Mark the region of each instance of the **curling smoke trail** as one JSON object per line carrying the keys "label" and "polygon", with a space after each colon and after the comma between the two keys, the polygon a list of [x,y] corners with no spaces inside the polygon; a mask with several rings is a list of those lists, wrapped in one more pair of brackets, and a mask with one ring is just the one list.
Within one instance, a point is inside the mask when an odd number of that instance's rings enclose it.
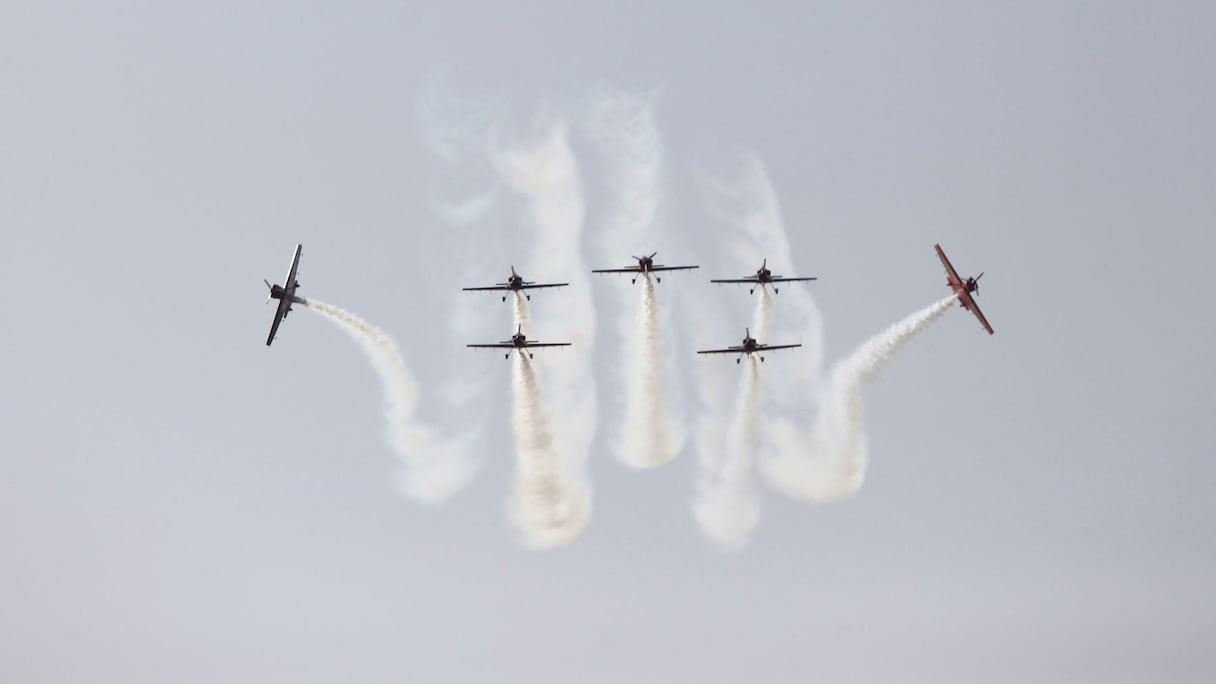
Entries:
{"label": "curling smoke trail", "polygon": [[673,448],[672,428],[666,409],[667,394],[663,366],[664,359],[656,287],[650,275],[646,273],[641,279],[642,300],[632,352],[629,376],[626,381],[626,407],[624,429],[617,457],[625,464],[635,468],[653,468],[663,465],[674,458],[677,450]]}
{"label": "curling smoke trail", "polygon": [[[511,516],[524,535],[525,544],[534,548],[548,548],[570,543],[584,531],[589,521],[590,505],[589,492],[580,479],[571,477],[565,460],[560,457],[554,443],[549,415],[543,402],[534,364],[525,350],[517,350],[512,379],[513,397],[512,425],[518,461],[511,506]],[[526,298],[516,292],[514,301],[515,319],[526,336],[531,328],[530,310]]]}
{"label": "curling smoke trail", "polygon": [[868,458],[867,445],[864,433],[862,387],[874,379],[883,366],[900,348],[942,316],[956,300],[953,295],[907,317],[865,342],[857,351],[834,366],[820,400],[820,412],[807,435],[803,435],[791,421],[771,421],[770,428],[779,455],[762,465],[764,477],[770,485],[791,497],[818,502],[838,501],[853,495],[863,484]]}
{"label": "curling smoke trail", "polygon": [[[585,467],[595,433],[598,414],[595,378],[588,370],[592,365],[596,317],[589,291],[571,288],[571,292],[545,299],[546,319],[545,335],[571,342],[572,346],[544,357],[543,377],[536,377],[529,362],[529,375],[520,377],[519,386],[525,386],[524,379],[541,385],[548,405],[538,403],[553,419],[548,424],[551,440],[550,454],[557,465],[545,472],[554,473],[565,498],[549,499],[550,504],[566,506],[560,514],[551,509],[545,534],[536,533],[538,522],[532,519],[528,542],[536,546],[551,546],[571,542],[586,527],[591,507],[591,491]],[[526,238],[533,248],[532,263],[539,279],[558,278],[566,271],[583,272],[585,268],[581,252],[581,238],[585,217],[585,204],[578,163],[569,142],[568,129],[563,118],[549,110],[537,120],[536,135],[520,144],[502,147],[495,138],[491,144],[491,159],[501,181],[525,200],[524,220],[530,231]],[[526,334],[529,329],[528,305],[524,299],[517,311]],[[521,452],[521,472],[535,472],[529,464],[536,460]]]}
{"label": "curling smoke trail", "polygon": [[760,515],[760,503],[754,475],[754,465],[759,442],[761,424],[760,401],[763,382],[758,359],[753,356],[746,359],[744,386],[736,404],[734,416],[727,431],[724,448],[709,435],[703,435],[700,446],[701,460],[701,480],[698,487],[698,497],[693,506],[693,512],[705,535],[715,542],[728,547],[740,547],[748,540],[758,523]]}
{"label": "curling smoke trail", "polygon": [[[597,240],[598,251],[605,262],[613,263],[628,254],[647,253],[672,244],[672,236],[664,228],[662,216],[664,168],[664,149],[656,121],[655,102],[659,93],[604,89],[591,93],[584,123],[605,164],[605,181],[612,200]],[[612,287],[621,314],[616,326],[622,356],[624,413],[619,436],[614,441],[617,458],[629,467],[642,469],[655,468],[672,460],[683,447],[684,436],[680,421],[673,418],[674,408],[664,366],[664,346],[661,310],[653,277],[645,276],[637,284],[642,286],[640,301],[630,288]]]}
{"label": "curling smoke trail", "polygon": [[385,399],[386,438],[400,458],[404,471],[401,478],[403,491],[410,497],[422,502],[431,503],[443,500],[462,487],[473,473],[473,465],[462,451],[450,446],[438,446],[430,430],[415,419],[418,400],[417,386],[394,341],[379,329],[343,309],[309,298],[307,306],[335,322],[350,334],[365,351],[382,383]]}
{"label": "curling smoke trail", "polygon": [[758,286],[759,294],[755,319],[755,324],[754,338],[761,343],[770,344],[769,335],[771,327],[772,311],[772,299],[768,286]]}
{"label": "curling smoke trail", "polygon": [[[760,507],[753,471],[759,450],[762,427],[761,403],[764,380],[758,358],[750,355],[747,359],[747,371],[742,392],[739,396],[724,440],[715,435],[704,434],[700,442],[702,457],[702,472],[698,499],[694,506],[694,513],[704,532],[710,539],[727,546],[740,546],[748,539],[759,521]],[[759,342],[766,342],[771,325],[772,299],[767,287],[761,287],[756,308],[753,335]],[[707,423],[701,428],[704,432],[713,423]],[[725,453],[720,450],[723,440],[726,445]]]}

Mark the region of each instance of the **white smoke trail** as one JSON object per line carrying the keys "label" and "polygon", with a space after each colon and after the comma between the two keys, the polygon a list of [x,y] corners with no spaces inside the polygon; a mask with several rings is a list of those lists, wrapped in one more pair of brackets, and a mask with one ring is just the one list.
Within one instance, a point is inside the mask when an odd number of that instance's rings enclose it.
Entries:
{"label": "white smoke trail", "polygon": [[[736,403],[735,414],[726,433],[725,445],[713,434],[703,434],[699,444],[701,472],[697,498],[693,505],[693,513],[705,535],[723,546],[739,548],[749,539],[760,519],[760,502],[754,475],[754,464],[759,445],[761,426],[760,401],[763,383],[758,357],[747,357],[742,391]],[[703,431],[713,423],[702,422]]]}
{"label": "white smoke trail", "polygon": [[672,436],[673,428],[666,410],[667,398],[663,364],[664,358],[656,288],[651,276],[647,273],[641,280],[641,309],[639,313],[626,386],[626,399],[624,433],[619,443],[618,458],[627,465],[636,468],[652,468],[660,466],[672,460],[677,452]]}
{"label": "white smoke trail", "polygon": [[770,485],[791,497],[818,502],[838,501],[853,495],[863,484],[868,458],[867,445],[864,433],[862,391],[863,385],[872,381],[882,367],[901,347],[943,315],[956,300],[951,296],[910,315],[864,343],[856,352],[834,365],[820,399],[820,412],[807,435],[803,433],[789,420],[770,420],[770,433],[776,447],[777,456],[762,463],[762,474]]}
{"label": "white smoke trail", "polygon": [[385,400],[386,438],[400,458],[403,468],[401,482],[403,491],[413,499],[428,503],[441,501],[465,485],[473,473],[473,463],[457,445],[439,445],[429,429],[418,422],[415,416],[418,402],[418,393],[416,384],[394,341],[379,329],[345,310],[310,298],[306,305],[338,324],[356,340],[367,354],[382,384]]}
{"label": "white smoke trail", "polygon": [[[533,361],[525,350],[518,350],[513,371],[513,431],[518,461],[514,490],[510,505],[512,518],[523,533],[525,545],[535,548],[546,548],[568,544],[582,533],[589,521],[590,503],[589,491],[580,478],[571,478],[565,460],[560,458],[554,444],[549,414],[544,404]],[[531,314],[527,299],[517,291],[514,300],[515,321],[526,336],[532,329]]]}
{"label": "white smoke trail", "polygon": [[767,286],[758,286],[759,292],[756,311],[753,337],[760,343],[771,344],[770,337],[772,314],[772,297]]}
{"label": "white smoke trail", "polygon": [[[743,275],[748,267],[755,269],[767,258],[767,264],[774,272],[790,276],[812,276],[817,274],[806,265],[795,265],[778,195],[762,161],[754,154],[744,153],[740,163],[742,173],[726,179],[703,175],[698,179],[710,214],[730,228],[728,252],[733,259],[725,273]],[[800,362],[768,380],[770,399],[782,406],[796,405],[805,399],[806,387],[817,387],[825,349],[822,315],[813,297],[817,282],[784,284],[774,299],[779,312],[782,330],[797,334],[804,346],[796,351]],[[768,331],[761,335],[758,329],[753,336],[761,342],[770,342]],[[771,287],[758,288],[757,294],[774,295]]]}
{"label": "white smoke trail", "polygon": [[[585,467],[596,429],[597,409],[595,378],[591,372],[595,327],[595,309],[588,290],[572,287],[544,298],[546,313],[545,335],[561,341],[571,342],[573,346],[545,355],[543,389],[554,419],[550,422],[552,452],[560,458],[563,487],[578,494],[570,518],[582,522],[565,524],[537,545],[568,543],[584,529],[590,514],[590,489]],[[508,148],[491,144],[491,159],[503,183],[527,199],[526,223],[532,234],[518,238],[533,245],[532,270],[536,271],[538,280],[556,279],[588,270],[582,259],[580,243],[586,208],[576,159],[570,146],[565,121],[555,115],[539,120],[539,135],[532,141]],[[520,310],[525,334],[529,327],[526,299]]]}
{"label": "white smoke trail", "polygon": [[[654,114],[656,94],[603,89],[592,92],[583,124],[605,163],[606,181],[612,201],[597,242],[599,256],[607,265],[621,261],[628,255],[656,251],[663,231],[661,216],[664,152]],[[633,303],[630,288],[613,287],[621,314],[616,329],[626,372],[622,379],[625,406],[620,436],[614,440],[618,460],[633,468],[655,468],[672,460],[683,447],[684,437],[680,422],[674,419],[664,364],[664,347],[662,318],[654,280],[649,276],[638,279],[643,287],[639,304]],[[672,237],[664,235],[661,241],[669,247]]]}

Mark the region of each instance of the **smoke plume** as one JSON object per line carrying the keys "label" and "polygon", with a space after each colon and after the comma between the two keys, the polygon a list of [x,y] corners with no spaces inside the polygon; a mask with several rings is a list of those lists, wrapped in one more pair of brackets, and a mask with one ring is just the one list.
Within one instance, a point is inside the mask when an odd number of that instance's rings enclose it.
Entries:
{"label": "smoke plume", "polygon": [[306,305],[337,324],[351,335],[367,355],[382,384],[385,403],[386,437],[402,464],[401,485],[406,495],[421,502],[431,503],[443,500],[466,484],[473,472],[473,464],[462,450],[453,445],[440,444],[429,429],[416,419],[419,390],[394,341],[379,329],[345,310],[310,298]]}
{"label": "smoke plume", "polygon": [[[664,152],[654,113],[655,94],[603,89],[591,94],[584,123],[590,138],[604,161],[605,181],[611,200],[597,244],[599,256],[607,265],[621,262],[629,255],[652,252],[672,242],[671,236],[663,236],[661,216]],[[678,421],[673,420],[666,374],[661,313],[653,276],[639,276],[640,298],[629,288],[611,287],[621,313],[616,328],[625,372],[622,381],[625,406],[620,436],[614,440],[619,460],[633,468],[654,468],[671,461],[682,447],[684,438]]]}
{"label": "smoke plume", "polygon": [[677,454],[671,434],[673,429],[666,410],[667,394],[663,365],[664,357],[655,283],[650,275],[639,277],[641,288],[641,305],[632,342],[629,376],[626,380],[626,399],[624,429],[618,453],[620,461],[634,468],[654,468],[671,460]]}
{"label": "smoke plume", "polygon": [[[598,419],[595,376],[587,370],[592,366],[595,325],[595,309],[588,290],[572,287],[545,297],[544,337],[574,345],[545,355],[543,377],[536,377],[533,364],[517,360],[515,385],[522,391],[536,386],[536,392],[523,397],[517,392],[517,402],[528,398],[541,413],[526,411],[518,417],[548,415],[548,451],[520,452],[521,474],[527,473],[531,483],[542,482],[531,474],[544,471],[546,488],[556,481],[563,496],[544,499],[564,511],[559,514],[552,507],[544,520],[530,519],[530,529],[552,529],[548,534],[529,533],[529,543],[549,546],[571,542],[585,528],[590,514],[590,488],[585,470]],[[538,120],[535,137],[531,140],[505,147],[495,141],[491,146],[491,159],[502,183],[523,197],[525,209],[521,220],[529,232],[518,239],[533,248],[531,268],[540,280],[559,279],[564,275],[587,272],[580,252],[585,206],[577,161],[570,146],[566,124],[561,117],[551,114]],[[531,327],[528,300],[517,296],[517,315],[526,335]],[[517,446],[534,442],[517,439]],[[518,510],[535,510],[520,503]],[[518,499],[522,502],[536,500],[531,496]],[[541,392],[549,404],[541,403]]]}
{"label": "smoke plume", "polygon": [[[589,522],[590,495],[581,478],[571,476],[566,459],[561,458],[554,443],[549,412],[543,400],[534,362],[525,350],[518,350],[513,369],[512,384],[513,396],[512,425],[517,457],[517,469],[510,506],[512,519],[523,533],[525,545],[535,548],[545,548],[569,544],[581,534]],[[514,309],[516,324],[528,336],[532,328],[530,309],[526,297],[517,292],[514,297]]]}
{"label": "smoke plume", "polygon": [[759,497],[754,476],[754,465],[760,437],[760,400],[763,382],[758,358],[751,356],[745,361],[742,391],[739,395],[723,442],[721,435],[712,433],[712,422],[702,422],[703,433],[699,442],[701,472],[697,498],[693,505],[693,513],[704,534],[712,540],[727,547],[740,547],[747,541],[758,523],[760,515]]}
{"label": "smoke plume", "polygon": [[770,435],[775,444],[777,456],[762,463],[762,474],[770,485],[791,497],[817,502],[838,501],[852,496],[863,484],[868,459],[866,439],[864,433],[862,390],[864,385],[874,380],[881,368],[900,348],[942,316],[956,300],[952,295],[903,319],[867,341],[858,349],[833,367],[819,399],[820,412],[807,434],[803,434],[792,421],[775,419],[769,423]]}

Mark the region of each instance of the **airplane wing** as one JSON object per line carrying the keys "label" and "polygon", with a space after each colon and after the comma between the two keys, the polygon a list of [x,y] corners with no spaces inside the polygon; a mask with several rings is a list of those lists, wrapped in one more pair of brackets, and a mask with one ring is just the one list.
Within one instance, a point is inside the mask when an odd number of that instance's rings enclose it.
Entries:
{"label": "airplane wing", "polygon": [[467,287],[461,289],[465,291],[501,291],[511,289],[506,283],[493,286],[477,287]]}
{"label": "airplane wing", "polygon": [[468,344],[467,347],[472,348],[491,348],[495,349],[510,348],[515,348],[515,344],[509,343],[481,344]]}
{"label": "airplane wing", "polygon": [[552,283],[538,284],[530,283],[522,286],[521,285],[521,289],[530,289],[553,288],[559,287],[568,286],[568,283]]}
{"label": "airplane wing", "polygon": [[817,277],[794,277],[772,276],[769,282],[788,282],[811,281],[817,280]]}
{"label": "airplane wing", "polygon": [[742,347],[733,347],[729,348],[708,350],[703,350],[696,352],[699,354],[739,354],[745,351]]}
{"label": "airplane wing", "polygon": [[528,348],[553,347],[561,347],[572,346],[572,343],[553,343],[531,342],[525,342],[525,346]]}
{"label": "airplane wing", "polygon": [[954,288],[958,288],[962,287],[962,281],[941,248],[939,244],[935,244],[935,249],[947,273],[949,284]]}
{"label": "airplane wing", "polygon": [[641,272],[640,267],[634,266],[630,267],[626,267],[617,269],[593,269],[592,273],[637,273]]}
{"label": "airplane wing", "polygon": [[658,266],[653,266],[648,270],[653,271],[665,271],[688,270],[696,269],[700,267],[695,265],[691,266],[668,266],[656,265]]}
{"label": "airplane wing", "polygon": [[266,346],[270,346],[274,339],[278,328],[286,313],[291,302],[287,299],[280,299],[273,322],[266,342]]}
{"label": "airplane wing", "polygon": [[758,345],[758,351],[773,351],[777,350],[801,347],[801,343],[796,344],[778,345]]}
{"label": "airplane wing", "polygon": [[297,244],[287,278],[285,282],[284,289],[290,290],[295,283],[297,274],[298,266],[302,250],[302,244]]}
{"label": "airplane wing", "polygon": [[960,293],[960,299],[965,307],[974,314],[984,328],[990,335],[995,333],[980,309],[970,294],[964,291]]}
{"label": "airplane wing", "polygon": [[755,284],[760,282],[759,278],[753,276],[751,277],[733,279],[711,279],[710,283],[746,284]]}

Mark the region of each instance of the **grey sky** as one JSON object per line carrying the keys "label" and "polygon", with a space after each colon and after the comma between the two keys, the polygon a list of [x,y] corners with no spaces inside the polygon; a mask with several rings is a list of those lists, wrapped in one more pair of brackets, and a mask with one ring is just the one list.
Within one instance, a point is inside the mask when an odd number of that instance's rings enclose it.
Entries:
{"label": "grey sky", "polygon": [[[0,4],[0,280],[5,296],[0,375],[0,680],[17,682],[784,681],[1209,681],[1216,672],[1216,466],[1213,462],[1210,266],[1216,201],[1215,7],[1208,3],[608,3],[600,6],[362,3],[4,3]],[[931,245],[940,241],[962,272],[986,271],[981,301],[997,335],[956,310],[911,343],[866,394],[871,466],[865,487],[847,503],[811,507],[763,490],[760,525],[742,553],[723,553],[702,537],[690,512],[696,457],[691,439],[675,462],[649,473],[617,464],[609,440],[620,421],[613,342],[619,282],[537,264],[516,196],[502,199],[484,248],[464,254],[433,208],[490,183],[486,154],[446,166],[426,143],[420,105],[433,92],[486,108],[509,135],[524,132],[540,110],[568,117],[587,197],[583,260],[599,259],[593,241],[613,215],[601,157],[576,125],[591,93],[611,87],[653,91],[664,150],[662,230],[648,251],[695,253],[702,271],[659,286],[711,299],[729,343],[751,314],[746,291],[713,288],[703,280],[754,270],[716,247],[732,235],[711,213],[699,178],[739,178],[751,153],[762,162],[779,199],[793,257],[780,270],[820,276],[811,288],[824,320],[828,364],[889,323],[947,294]],[[595,502],[588,531],[569,548],[539,553],[517,546],[504,514],[513,460],[508,420],[509,364],[462,349],[466,342],[503,339],[511,314],[494,296],[464,301],[481,319],[453,314],[461,286],[499,281],[507,264],[568,279],[597,303],[599,422],[588,466]],[[293,244],[304,243],[300,292],[354,310],[398,339],[429,400],[483,375],[490,388],[461,415],[433,405],[423,411],[443,431],[480,427],[480,469],[468,488],[440,507],[422,507],[395,493],[376,377],[347,336],[311,311],[293,312],[270,351],[262,345],[272,315],[259,280],[281,278]],[[695,360],[679,358],[673,374],[689,392]]]}

